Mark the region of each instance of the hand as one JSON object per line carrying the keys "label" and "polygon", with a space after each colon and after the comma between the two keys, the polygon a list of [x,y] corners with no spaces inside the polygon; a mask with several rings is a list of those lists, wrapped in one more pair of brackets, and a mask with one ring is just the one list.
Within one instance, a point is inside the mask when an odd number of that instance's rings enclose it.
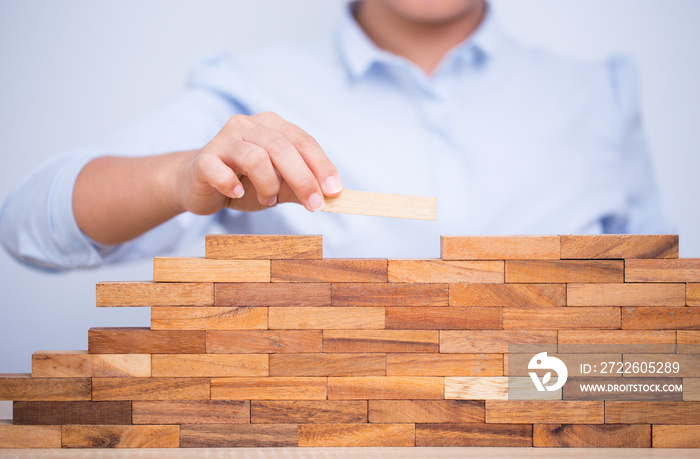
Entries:
{"label": "hand", "polygon": [[231,118],[217,135],[204,148],[189,153],[179,167],[173,193],[181,209],[203,215],[215,213],[226,207],[244,211],[256,211],[272,206],[280,202],[298,202],[310,211],[323,210],[325,196],[337,196],[342,190],[342,185],[337,171],[315,140],[303,130],[269,111],[251,116],[237,115]]}

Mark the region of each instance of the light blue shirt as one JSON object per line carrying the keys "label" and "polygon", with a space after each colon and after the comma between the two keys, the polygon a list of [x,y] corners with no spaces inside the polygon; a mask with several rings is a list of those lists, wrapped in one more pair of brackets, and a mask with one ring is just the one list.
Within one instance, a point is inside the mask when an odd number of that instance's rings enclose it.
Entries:
{"label": "light blue shirt", "polygon": [[[490,12],[476,33],[446,55],[434,75],[429,75],[407,60],[375,47],[348,12],[333,34],[301,46],[282,46],[232,57],[220,53],[203,61],[193,70],[185,93],[103,144],[57,156],[34,172],[9,195],[0,212],[0,237],[5,248],[21,261],[44,268],[86,267],[168,253],[200,239],[208,232],[295,234],[323,234],[325,257],[439,257],[440,235],[659,233],[666,232],[640,121],[635,70],[627,59],[618,58],[602,63],[589,63],[559,58],[521,45],[503,34]],[[72,189],[78,173],[89,160],[103,154],[146,155],[203,147],[235,113],[252,114],[271,110],[313,135],[336,166],[347,189],[438,197],[438,214],[435,222],[309,212],[296,204],[284,204],[255,214],[226,210],[212,216],[181,215],[126,244],[110,247],[94,243],[79,230],[72,211]]]}

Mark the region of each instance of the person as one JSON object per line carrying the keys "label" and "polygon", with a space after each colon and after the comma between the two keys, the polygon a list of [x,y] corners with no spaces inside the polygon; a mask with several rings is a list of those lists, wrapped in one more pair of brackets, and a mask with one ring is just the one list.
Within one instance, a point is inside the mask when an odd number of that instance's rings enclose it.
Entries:
{"label": "person", "polygon": [[[486,0],[365,0],[348,3],[344,17],[333,34],[300,46],[283,45],[236,56],[217,54],[205,59],[193,70],[185,93],[103,144],[52,158],[13,190],[0,209],[0,237],[5,248],[20,261],[46,270],[89,267],[175,251],[217,228],[236,233],[324,234],[324,256],[436,257],[442,234],[480,234],[659,233],[666,229],[643,135],[638,106],[636,72],[630,60],[618,56],[599,64],[560,58],[518,43],[502,33]],[[438,221],[426,222],[321,213],[326,197],[336,196],[346,189],[438,197]]]}

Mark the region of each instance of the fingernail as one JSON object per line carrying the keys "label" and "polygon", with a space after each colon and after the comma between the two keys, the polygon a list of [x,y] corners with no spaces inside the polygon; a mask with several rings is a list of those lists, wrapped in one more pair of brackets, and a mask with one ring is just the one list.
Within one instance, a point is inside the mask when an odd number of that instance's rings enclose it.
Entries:
{"label": "fingernail", "polygon": [[234,198],[239,198],[243,197],[244,193],[244,189],[242,185],[239,184],[234,188],[233,193]]}
{"label": "fingernail", "polygon": [[310,196],[308,200],[308,204],[312,211],[317,212],[317,211],[321,211],[324,207],[325,203],[323,198],[320,194],[316,193],[315,193]]}
{"label": "fingernail", "polygon": [[325,180],[324,184],[325,192],[333,194],[338,193],[342,191],[342,186],[339,179],[334,176],[330,176]]}
{"label": "fingernail", "polygon": [[268,206],[272,206],[276,204],[277,202],[277,196],[274,196],[266,202],[267,207]]}

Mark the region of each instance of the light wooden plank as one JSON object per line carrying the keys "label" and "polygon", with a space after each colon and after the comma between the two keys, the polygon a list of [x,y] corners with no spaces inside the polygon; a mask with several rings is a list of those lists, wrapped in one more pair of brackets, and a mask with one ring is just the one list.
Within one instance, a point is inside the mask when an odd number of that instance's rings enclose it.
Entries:
{"label": "light wooden plank", "polygon": [[328,212],[361,215],[436,221],[437,197],[423,197],[359,191],[344,190],[338,197],[326,197],[323,211]]}
{"label": "light wooden plank", "polygon": [[700,424],[700,402],[692,401],[605,401],[605,424],[666,424],[670,425],[675,424]]}
{"label": "light wooden plank", "polygon": [[205,352],[205,338],[206,332],[202,330],[153,330],[146,328],[107,327],[109,328],[91,328],[88,333],[88,353],[93,354],[163,354],[174,353],[179,354],[188,353],[201,354]]}
{"label": "light wooden plank", "polygon": [[438,353],[438,346],[439,332],[435,330],[323,330],[323,352],[352,353],[361,353],[418,352],[424,353],[429,352]]}
{"label": "light wooden plank", "polygon": [[205,283],[182,282],[174,283],[139,282],[101,282],[96,285],[96,303],[98,307],[135,307],[174,306],[211,306],[214,304],[213,283]]}
{"label": "light wooden plank", "polygon": [[387,374],[387,359],[385,354],[362,354],[358,353],[350,354],[338,353],[330,354],[313,353],[309,354],[270,354],[270,376],[382,376]]}
{"label": "light wooden plank", "polygon": [[543,308],[522,307],[518,308],[503,308],[503,329],[520,329],[524,330],[543,329],[585,328],[596,329],[619,329],[621,324],[620,308],[614,307],[588,307],[566,308]]}
{"label": "light wooden plank", "polygon": [[[294,424],[205,424],[181,425],[181,448],[225,448],[250,447],[263,448],[294,447],[298,446],[298,426]],[[222,454],[220,450],[217,454]]]}
{"label": "light wooden plank", "polygon": [[37,351],[32,356],[32,377],[78,377],[145,376],[151,376],[151,356],[147,354],[89,354],[85,351]]}
{"label": "light wooden plank", "polygon": [[230,353],[254,354],[293,353],[302,353],[321,352],[323,349],[322,330],[245,330],[223,331],[211,330],[206,332],[206,349],[207,353],[225,354]]}
{"label": "light wooden plank", "polygon": [[205,308],[195,307],[180,308],[176,307],[163,307],[151,309],[151,329],[156,330],[229,330],[252,329],[268,329],[268,308],[262,307],[209,307]]}
{"label": "light wooden plank", "polygon": [[502,329],[502,307],[451,307],[386,307],[386,329],[435,329],[439,330],[458,329]]}
{"label": "light wooden plank", "polygon": [[61,448],[61,426],[52,426],[44,425],[40,426],[30,425],[17,425],[7,424],[0,421],[0,448]]}
{"label": "light wooden plank", "polygon": [[14,401],[13,406],[13,425],[54,425],[77,424],[116,425],[131,424],[132,416],[131,402],[125,401],[107,401],[103,402],[81,401]]}
{"label": "light wooden plank", "polygon": [[566,295],[567,306],[685,306],[685,284],[636,283],[632,284],[568,284]]}
{"label": "light wooden plank", "polygon": [[386,355],[386,375],[391,376],[503,376],[503,354],[438,354],[430,353],[426,354],[414,353],[394,353]]}
{"label": "light wooden plank", "polygon": [[652,425],[652,446],[655,448],[700,448],[700,425]]}
{"label": "light wooden plank", "polygon": [[210,389],[209,378],[147,378],[125,377],[113,377],[109,378],[92,378],[92,401],[113,400],[204,400],[209,399]]}
{"label": "light wooden plank", "polygon": [[651,448],[651,425],[593,424],[534,424],[533,429],[533,446],[538,447],[599,448]]}
{"label": "light wooden plank", "polygon": [[566,284],[450,284],[449,291],[449,302],[451,306],[504,306],[517,307],[521,306],[548,307],[566,306]]}
{"label": "light wooden plank", "polygon": [[700,330],[677,330],[677,353],[700,353]]}
{"label": "light wooden plank", "polygon": [[205,236],[205,257],[212,259],[240,259],[244,260],[259,259],[267,260],[272,259],[318,259],[323,258],[322,245],[322,236],[318,235],[255,235],[211,234]]}
{"label": "light wooden plank", "polygon": [[357,282],[387,282],[387,259],[324,259],[322,260],[272,260],[271,265],[271,282],[336,282],[340,283]]}
{"label": "light wooden plank", "polygon": [[567,329],[558,331],[558,352],[565,353],[631,353],[635,352],[640,353],[644,352],[655,353],[676,353],[676,332],[672,330],[581,330]]}
{"label": "light wooden plank", "polygon": [[700,283],[688,283],[686,290],[686,306],[700,306]]}
{"label": "light wooden plank", "polygon": [[678,235],[615,235],[609,234],[607,235],[587,235],[561,236],[561,259],[619,259],[642,258],[678,258]]}
{"label": "light wooden plank", "polygon": [[388,282],[403,283],[504,283],[504,261],[448,261],[437,259],[409,259],[403,260],[393,259],[388,261]]}
{"label": "light wooden plank", "polygon": [[557,351],[557,331],[553,330],[440,330],[440,353],[508,353],[515,349],[519,352],[540,352],[545,351],[553,353]]}
{"label": "light wooden plank", "polygon": [[486,400],[486,423],[520,423],[524,424],[543,423],[584,424],[603,424],[604,416],[604,401],[567,401],[561,400],[549,401],[521,400],[514,401]]}
{"label": "light wooden plank", "polygon": [[448,306],[448,284],[401,284],[379,283],[333,283],[332,288],[332,306]]}
{"label": "light wooden plank", "polygon": [[277,424],[310,424],[353,423],[367,423],[367,402],[351,400],[314,400],[310,401],[290,400],[271,401],[265,400],[253,400],[251,404],[250,423]]}
{"label": "light wooden plank", "polygon": [[385,308],[381,307],[269,307],[269,329],[383,329],[385,325]]}
{"label": "light wooden plank", "polygon": [[625,282],[688,282],[695,283],[700,282],[700,258],[684,258],[682,259],[657,259],[649,260],[643,259],[627,260],[625,264]]}
{"label": "light wooden plank", "polygon": [[562,400],[562,390],[560,389],[554,391],[538,392],[534,386],[530,377],[445,377],[445,398],[463,400]]}
{"label": "light wooden plank", "polygon": [[686,329],[700,329],[700,308],[684,307],[644,307],[625,307],[621,308],[621,323],[623,329],[655,329],[659,330],[664,329],[675,329],[679,330]]}
{"label": "light wooden plank", "polygon": [[[425,447],[532,447],[532,425],[525,425],[500,423],[496,424],[444,423],[435,423],[431,424],[416,424],[416,446]],[[515,453],[508,451],[505,457],[511,457]],[[486,452],[480,449],[476,454],[480,456]]]}
{"label": "light wooden plank", "polygon": [[441,258],[445,260],[495,260],[518,259],[560,259],[560,241],[559,236],[441,236]]}
{"label": "light wooden plank", "polygon": [[327,395],[326,384],[326,378],[322,377],[243,377],[239,378],[212,378],[211,383],[211,400],[325,400]]}
{"label": "light wooden plank", "polygon": [[153,281],[158,282],[270,282],[270,260],[226,260],[199,258],[156,257],[154,263]]}
{"label": "light wooden plank", "polygon": [[370,423],[484,423],[484,402],[475,400],[369,400],[368,410]]}
{"label": "light wooden plank", "polygon": [[180,426],[172,425],[122,425],[118,426],[100,425],[63,425],[62,430],[62,447],[69,448],[174,448],[180,447]]}
{"label": "light wooden plank", "polygon": [[331,284],[327,283],[271,283],[215,283],[215,306],[233,307],[238,306],[300,306],[306,307],[315,306],[331,306]]}
{"label": "light wooden plank", "polygon": [[514,260],[505,262],[505,282],[510,283],[620,283],[624,281],[624,261],[620,260]]}
{"label": "light wooden plank", "polygon": [[152,376],[157,377],[214,377],[237,376],[268,376],[268,354],[165,354],[152,356]]}
{"label": "light wooden plank", "polygon": [[163,401],[132,401],[133,424],[156,424],[160,425],[169,424],[231,424],[250,423],[250,401],[242,401],[209,400],[193,401],[176,401],[167,400]]}
{"label": "light wooden plank", "polygon": [[440,377],[375,376],[365,377],[328,377],[328,399],[343,400],[397,399],[443,399],[444,378]]}
{"label": "light wooden plank", "polygon": [[19,401],[70,401],[91,400],[91,378],[32,378],[30,374],[0,374],[0,400]]}
{"label": "light wooden plank", "polygon": [[415,429],[413,424],[300,424],[299,429],[299,446],[306,447],[402,447],[415,445]]}

